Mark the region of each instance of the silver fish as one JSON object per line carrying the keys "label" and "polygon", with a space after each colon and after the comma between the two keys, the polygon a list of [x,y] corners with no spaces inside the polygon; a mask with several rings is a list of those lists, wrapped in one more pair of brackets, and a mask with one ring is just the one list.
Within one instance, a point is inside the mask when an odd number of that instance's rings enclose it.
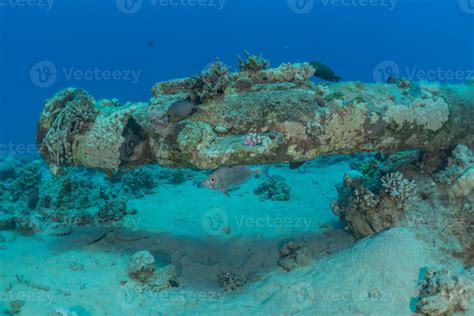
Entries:
{"label": "silver fish", "polygon": [[228,190],[233,187],[237,186],[244,183],[249,180],[252,175],[257,174],[267,173],[267,171],[263,169],[257,169],[253,170],[245,166],[236,166],[232,167],[224,167],[213,172],[203,181],[203,185],[208,188],[214,190],[218,190],[229,196]]}

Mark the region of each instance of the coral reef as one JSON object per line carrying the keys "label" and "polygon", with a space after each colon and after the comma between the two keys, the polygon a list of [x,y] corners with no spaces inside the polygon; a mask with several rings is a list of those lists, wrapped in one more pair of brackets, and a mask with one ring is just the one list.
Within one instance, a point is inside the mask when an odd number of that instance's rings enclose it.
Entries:
{"label": "coral reef", "polygon": [[128,262],[128,275],[132,278],[141,282],[144,283],[154,274],[155,270],[155,259],[153,255],[148,251],[145,250],[134,253],[131,257]]}
{"label": "coral reef", "polygon": [[470,308],[469,303],[470,298],[474,293],[474,284],[467,278],[454,274],[450,271],[443,270],[441,271],[436,271],[431,269],[426,272],[423,280],[420,285],[420,290],[419,301],[417,305],[417,312],[423,315],[451,315],[456,312],[465,312]]}
{"label": "coral reef", "polygon": [[307,248],[304,245],[304,243],[296,241],[288,241],[281,246],[279,250],[279,257],[278,263],[284,270],[289,271],[294,269],[298,267],[304,266],[310,263],[310,259]]}
{"label": "coral reef", "polygon": [[[219,60],[205,68],[198,76],[154,84],[150,101],[111,105],[104,101],[96,102],[82,90],[68,89],[59,93],[48,102],[41,116],[38,129],[38,142],[42,155],[52,168],[75,165],[111,171],[152,163],[170,167],[192,167],[210,169],[228,165],[266,164],[310,160],[321,155],[378,152],[392,153],[403,150],[419,149],[428,151],[452,148],[459,143],[468,142],[474,133],[470,118],[474,116],[473,95],[474,87],[462,84],[452,85],[413,83],[407,88],[392,84],[366,84],[359,82],[347,82],[329,85],[315,84],[310,80],[316,71],[309,63],[291,64],[287,63],[271,69],[261,69],[265,63],[257,57],[248,56],[247,60],[242,59],[242,66],[253,70],[233,73]],[[204,102],[194,114],[181,121],[167,122],[166,113],[171,104],[188,98],[197,104]],[[249,146],[242,144],[242,137],[254,133],[262,137],[262,146]],[[461,184],[470,179],[469,173]]]}
{"label": "coral reef", "polygon": [[402,174],[399,171],[385,175],[381,179],[381,184],[385,192],[387,193],[398,202],[401,208],[406,203],[414,200],[417,196],[417,189],[415,181],[410,181],[404,178]]}
{"label": "coral reef", "polygon": [[84,90],[72,88],[68,88],[60,92],[47,101],[38,125],[37,136],[38,146],[42,154],[47,157],[58,166],[67,163],[73,163],[75,159],[73,152],[73,147],[76,141],[76,136],[88,129],[99,112],[94,107],[93,100]]}
{"label": "coral reef", "polygon": [[261,145],[263,140],[261,136],[256,133],[249,133],[249,134],[243,137],[242,138],[242,144],[247,146],[251,146],[252,147]]}
{"label": "coral reef", "polygon": [[104,225],[115,224],[113,223],[121,222],[125,215],[127,215],[127,206],[126,202],[118,199],[117,200],[113,200],[104,204],[97,213],[96,216],[98,223]]}
{"label": "coral reef", "polygon": [[244,287],[246,283],[245,279],[233,272],[226,272],[220,271],[217,276],[219,286],[225,290],[223,291],[234,291],[242,289]]}
{"label": "coral reef", "polygon": [[400,166],[407,161],[411,161],[414,157],[410,151],[396,155],[396,158],[388,158],[383,161],[379,161],[374,158],[369,158],[359,166],[359,170],[354,170],[345,174],[342,184],[338,185],[337,189],[340,197],[331,206],[334,212],[346,225],[346,229],[350,230],[356,238],[361,238],[391,227],[399,221],[404,212],[417,197],[417,187],[414,181],[407,180],[400,171],[395,171]]}
{"label": "coral reef", "polygon": [[238,58],[239,60],[237,66],[240,72],[257,72],[268,69],[270,66],[270,62],[262,57],[262,55],[257,56],[252,54],[251,56],[248,51],[244,51],[244,58],[242,58],[239,54]]}
{"label": "coral reef", "polygon": [[255,194],[260,196],[261,200],[284,201],[290,200],[290,192],[291,190],[289,186],[286,182],[284,178],[279,176],[271,176],[260,184],[254,191]]}
{"label": "coral reef", "polygon": [[157,180],[155,175],[147,166],[142,168],[138,169],[124,175],[121,179],[122,186],[124,191],[137,197],[142,197],[146,194],[151,193],[157,184]]}
{"label": "coral reef", "polygon": [[191,89],[191,93],[196,94],[202,102],[207,102],[215,97],[224,93],[230,82],[229,77],[229,68],[225,65],[218,59],[213,63],[211,64],[202,71],[200,75],[192,78]]}

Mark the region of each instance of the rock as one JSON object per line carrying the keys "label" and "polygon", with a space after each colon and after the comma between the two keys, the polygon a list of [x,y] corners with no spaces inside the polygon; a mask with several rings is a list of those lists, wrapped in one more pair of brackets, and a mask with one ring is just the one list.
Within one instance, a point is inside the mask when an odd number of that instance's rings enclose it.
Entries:
{"label": "rock", "polygon": [[145,251],[140,251],[135,253],[129,260],[128,265],[128,275],[132,278],[141,282],[144,283],[154,274],[155,270],[155,259],[153,255],[148,251],[144,250]]}

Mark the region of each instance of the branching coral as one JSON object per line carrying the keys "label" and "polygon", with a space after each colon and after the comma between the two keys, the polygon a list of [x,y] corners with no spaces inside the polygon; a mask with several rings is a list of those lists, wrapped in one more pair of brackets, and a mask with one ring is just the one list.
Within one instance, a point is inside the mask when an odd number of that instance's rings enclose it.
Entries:
{"label": "branching coral", "polygon": [[389,195],[395,199],[403,206],[407,201],[412,201],[416,199],[417,195],[417,187],[415,182],[405,179],[401,173],[397,171],[398,172],[387,174],[381,178],[381,182],[382,186]]}
{"label": "branching coral", "polygon": [[[361,172],[353,170],[345,175],[343,183],[337,186],[339,195],[338,200],[332,204],[333,212],[346,224],[346,228],[351,231],[356,238],[364,237],[391,227],[397,223],[402,216],[409,203],[414,201],[417,194],[417,187],[415,183],[404,178],[402,174],[398,171],[392,172],[401,166],[399,161],[412,161],[408,158],[414,156],[409,151],[392,159],[388,158],[381,161],[371,157],[364,162],[359,164],[358,168]],[[384,172],[390,172],[385,175],[381,176]]]}
{"label": "branching coral", "polygon": [[229,75],[229,68],[218,59],[213,63],[211,64],[203,70],[199,76],[194,76],[191,80],[191,89],[190,93],[198,96],[202,102],[206,102],[219,95],[224,94],[225,90],[228,86],[230,82]]}
{"label": "branching coral", "polygon": [[243,59],[239,54],[238,56],[239,60],[237,66],[240,72],[257,72],[259,71],[268,69],[270,66],[270,62],[262,57],[262,55],[257,56],[252,54],[251,56],[248,51],[244,51],[245,55]]}

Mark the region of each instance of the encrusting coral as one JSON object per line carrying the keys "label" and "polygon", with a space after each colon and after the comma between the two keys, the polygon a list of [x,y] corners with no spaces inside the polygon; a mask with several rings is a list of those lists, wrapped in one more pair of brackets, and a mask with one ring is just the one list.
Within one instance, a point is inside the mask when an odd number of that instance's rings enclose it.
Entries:
{"label": "encrusting coral", "polygon": [[271,176],[259,185],[258,187],[254,189],[254,194],[259,195],[261,200],[284,201],[290,200],[290,191],[291,191],[290,187],[286,182],[284,178],[279,176]]}
{"label": "encrusting coral", "polygon": [[469,278],[457,275],[450,271],[445,270],[437,271],[430,269],[425,274],[424,279],[420,285],[420,289],[419,300],[417,306],[417,312],[423,315],[434,315],[447,316],[457,312],[464,312],[470,309],[469,301],[474,292],[474,285]]}

